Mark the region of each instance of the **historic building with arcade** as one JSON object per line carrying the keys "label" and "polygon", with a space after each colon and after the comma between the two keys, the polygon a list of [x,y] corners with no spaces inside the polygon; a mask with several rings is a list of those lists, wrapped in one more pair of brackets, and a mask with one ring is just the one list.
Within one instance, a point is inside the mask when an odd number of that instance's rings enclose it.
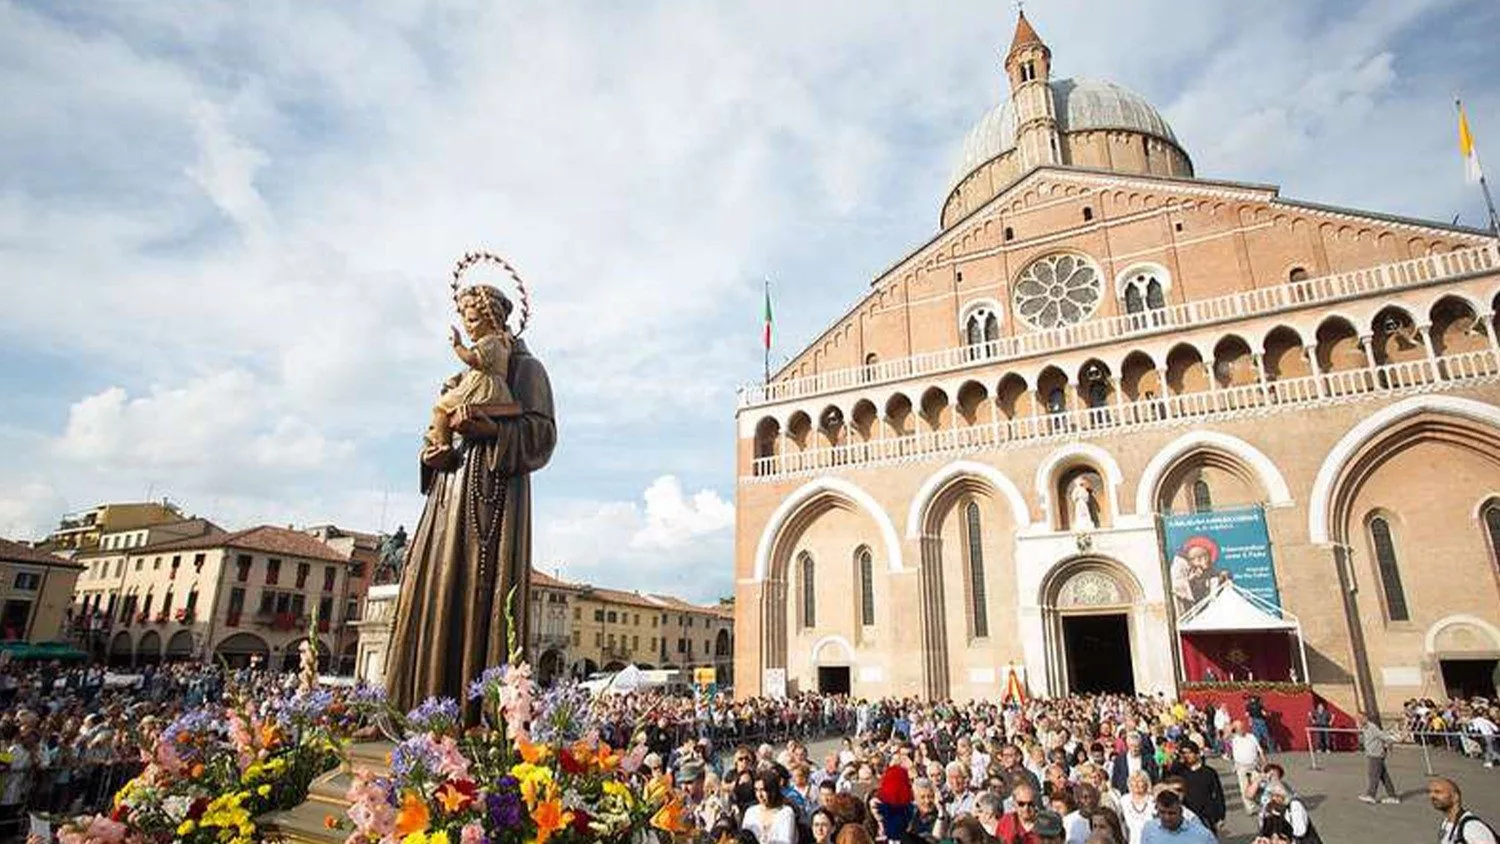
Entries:
{"label": "historic building with arcade", "polygon": [[[1050,49],[1022,16],[1003,66],[1009,95],[971,130],[939,213],[940,231],[873,280],[866,294],[776,374],[739,394],[735,653],[737,694],[847,689],[860,696],[998,697],[1012,673],[1036,696],[1104,688],[1173,693],[1189,680],[1254,677],[1258,652],[1282,646],[1291,654],[1254,679],[1307,681],[1338,705],[1391,711],[1412,696],[1492,689],[1500,638],[1500,347],[1496,340],[1500,253],[1490,232],[1290,199],[1273,186],[1196,177],[1190,154],[1152,105],[1113,82],[1055,77]],[[1220,571],[1256,585],[1235,606],[1197,613],[1202,581]],[[1189,616],[1220,643],[1185,647]],[[1163,540],[1181,526],[1200,533],[1172,548]],[[1249,540],[1221,532],[1233,521]]]}

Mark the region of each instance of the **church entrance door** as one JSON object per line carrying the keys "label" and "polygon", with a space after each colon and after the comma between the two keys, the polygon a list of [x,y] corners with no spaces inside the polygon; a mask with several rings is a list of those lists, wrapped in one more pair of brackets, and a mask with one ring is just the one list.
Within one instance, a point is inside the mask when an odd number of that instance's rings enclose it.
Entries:
{"label": "church entrance door", "polygon": [[849,694],[851,689],[850,670],[849,666],[819,666],[818,671],[818,691],[822,694]]}
{"label": "church entrance door", "polygon": [[1070,693],[1133,693],[1135,689],[1128,619],[1124,613],[1065,616],[1062,620],[1068,686]]}
{"label": "church entrance door", "polygon": [[1441,659],[1439,662],[1446,693],[1450,698],[1463,698],[1482,697],[1493,700],[1496,690],[1495,676],[1497,668],[1497,659]]}

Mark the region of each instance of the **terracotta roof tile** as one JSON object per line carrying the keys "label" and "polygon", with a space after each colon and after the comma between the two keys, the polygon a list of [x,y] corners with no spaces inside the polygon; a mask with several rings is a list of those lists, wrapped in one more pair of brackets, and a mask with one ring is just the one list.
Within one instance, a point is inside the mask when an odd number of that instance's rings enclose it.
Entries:
{"label": "terracotta roof tile", "polygon": [[0,561],[17,563],[56,566],[61,566],[83,570],[85,566],[14,541],[0,538]]}
{"label": "terracotta roof tile", "polygon": [[327,544],[300,531],[269,525],[263,525],[232,533],[195,537],[134,550],[130,553],[149,550],[154,552],[214,548],[224,547],[304,558],[319,559],[334,562],[347,562],[346,558]]}

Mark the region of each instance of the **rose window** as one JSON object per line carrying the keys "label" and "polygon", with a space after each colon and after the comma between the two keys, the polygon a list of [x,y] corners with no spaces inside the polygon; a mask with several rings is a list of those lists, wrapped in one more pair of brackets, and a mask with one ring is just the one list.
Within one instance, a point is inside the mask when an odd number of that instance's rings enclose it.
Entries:
{"label": "rose window", "polygon": [[1076,324],[1092,316],[1101,299],[1101,284],[1099,271],[1089,260],[1076,254],[1061,253],[1042,257],[1027,266],[1016,283],[1014,297],[1016,313],[1032,327],[1045,330]]}

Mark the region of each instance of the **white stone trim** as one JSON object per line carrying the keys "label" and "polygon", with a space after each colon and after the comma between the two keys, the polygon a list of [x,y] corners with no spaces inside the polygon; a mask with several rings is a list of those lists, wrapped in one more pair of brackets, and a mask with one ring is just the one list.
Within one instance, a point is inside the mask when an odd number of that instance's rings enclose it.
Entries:
{"label": "white stone trim", "polygon": [[1019,488],[997,468],[975,461],[961,460],[947,464],[926,479],[911,500],[906,523],[906,536],[910,539],[919,539],[922,534],[922,528],[933,500],[953,480],[966,476],[975,477],[987,483],[1007,501],[1018,531],[1027,528],[1031,522],[1028,506]]}
{"label": "white stone trim", "polygon": [[[964,301],[959,310],[959,318],[958,325],[961,338],[966,342],[967,319],[977,311],[986,310],[993,314],[997,320],[1003,321],[1005,317],[1005,311],[999,302],[991,297],[979,297]],[[945,298],[949,294],[945,294],[940,298]]]}
{"label": "white stone trim", "polygon": [[1174,463],[1188,453],[1197,448],[1217,449],[1236,457],[1259,476],[1261,484],[1268,496],[1268,503],[1279,506],[1292,504],[1293,500],[1284,477],[1272,460],[1252,444],[1231,435],[1215,431],[1195,430],[1184,434],[1166,445],[1153,456],[1143,471],[1137,487],[1135,510],[1137,514],[1153,512],[1157,488]]}
{"label": "white stone trim", "polygon": [[1465,614],[1454,614],[1441,619],[1430,626],[1425,633],[1423,652],[1427,654],[1436,654],[1435,646],[1438,635],[1447,627],[1459,624],[1469,624],[1484,631],[1489,635],[1493,648],[1500,649],[1500,629],[1493,624],[1476,616]]}
{"label": "white stone trim", "polygon": [[[1132,282],[1135,275],[1153,275],[1162,286],[1164,299],[1172,287],[1172,276],[1169,270],[1160,263],[1149,261],[1131,261],[1124,269],[1117,273],[1114,283],[1115,297],[1123,301],[1126,287]],[[1144,300],[1145,290],[1141,291]]]}
{"label": "white stone trim", "polygon": [[809,652],[811,665],[816,666],[826,664],[833,665],[833,662],[825,663],[819,659],[819,653],[825,645],[834,644],[844,648],[845,658],[844,663],[852,667],[855,663],[855,650],[845,636],[835,635],[826,635],[816,641],[812,646]]}
{"label": "white stone trim", "polygon": [[1057,472],[1065,462],[1072,460],[1092,463],[1102,471],[1110,489],[1109,501],[1112,520],[1118,519],[1121,515],[1119,489],[1123,481],[1123,474],[1116,460],[1103,447],[1090,443],[1079,442],[1066,445],[1055,450],[1042,462],[1035,475],[1034,484],[1040,505],[1048,515],[1044,522],[1052,524],[1051,505],[1052,501],[1051,488]]}
{"label": "white stone trim", "polygon": [[1458,416],[1500,428],[1500,407],[1461,397],[1424,395],[1412,397],[1389,405],[1367,417],[1348,431],[1329,452],[1317,473],[1309,500],[1309,541],[1315,544],[1330,544],[1329,508],[1334,490],[1333,486],[1349,459],[1362,447],[1391,425],[1424,412],[1443,413]]}
{"label": "white stone trim", "polygon": [[764,581],[768,573],[772,549],[776,539],[789,520],[801,507],[823,495],[831,495],[863,508],[876,522],[886,549],[889,572],[899,572],[902,568],[901,546],[896,530],[889,517],[877,501],[861,488],[846,480],[832,477],[823,477],[810,481],[788,495],[773,513],[762,531],[755,554],[753,579],[756,583]]}

